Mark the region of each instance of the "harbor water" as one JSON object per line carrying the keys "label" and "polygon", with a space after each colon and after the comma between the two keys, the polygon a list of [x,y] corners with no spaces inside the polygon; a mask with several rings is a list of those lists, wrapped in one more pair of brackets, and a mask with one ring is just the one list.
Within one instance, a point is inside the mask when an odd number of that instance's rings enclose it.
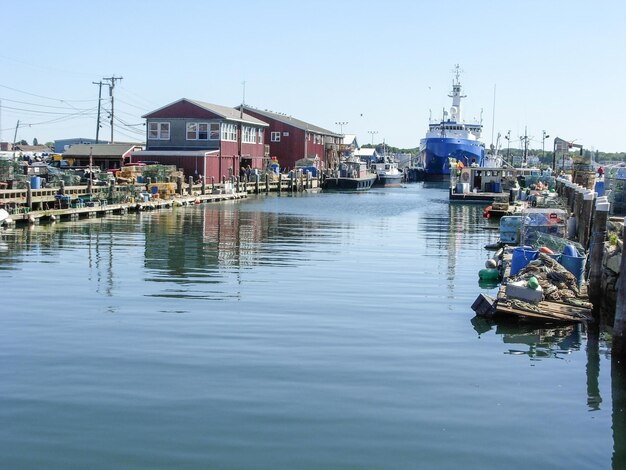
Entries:
{"label": "harbor water", "polygon": [[592,343],[585,326],[496,325],[476,318],[470,307],[480,292],[494,294],[494,285],[479,285],[477,274],[491,254],[482,247],[498,239],[497,223],[482,218],[483,206],[449,205],[447,186],[418,183],[401,188],[377,189],[362,193],[283,194],[133,214],[0,231],[0,346],[0,451],[2,468],[217,468],[221,469],[332,468],[387,469],[446,468],[482,469],[523,468],[624,468],[624,413],[615,406],[625,399],[612,383],[610,356],[602,337]]}

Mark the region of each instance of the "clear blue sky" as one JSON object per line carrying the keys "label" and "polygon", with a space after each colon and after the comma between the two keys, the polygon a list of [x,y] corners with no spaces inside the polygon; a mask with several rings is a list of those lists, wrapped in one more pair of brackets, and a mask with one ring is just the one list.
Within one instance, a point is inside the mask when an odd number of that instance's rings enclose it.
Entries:
{"label": "clear blue sky", "polygon": [[[3,3],[3,23],[0,47],[1,140],[12,141],[18,119],[18,139],[45,141],[75,137],[95,137],[98,86],[91,84],[104,77],[123,76],[115,89],[116,140],[144,140],[141,115],[184,97],[230,106],[240,104],[245,80],[246,104],[281,112],[338,132],[337,122],[347,122],[342,132],[357,134],[361,144],[370,143],[375,130],[374,141],[401,147],[416,147],[426,131],[430,108],[435,116],[450,105],[449,93],[454,63],[462,65],[465,118],[483,115],[485,144],[492,143],[492,122],[495,135],[510,130],[515,147],[527,126],[532,148],[542,148],[542,131],[602,151],[624,151],[626,52],[626,2],[620,1],[366,1],[161,1],[36,1]],[[105,113],[100,136],[106,140],[111,135]],[[544,145],[551,148],[551,138]]]}

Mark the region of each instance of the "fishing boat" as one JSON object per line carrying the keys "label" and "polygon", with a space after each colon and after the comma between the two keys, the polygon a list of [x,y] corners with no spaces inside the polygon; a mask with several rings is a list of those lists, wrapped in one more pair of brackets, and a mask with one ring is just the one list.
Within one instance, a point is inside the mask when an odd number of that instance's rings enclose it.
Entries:
{"label": "fishing boat", "polygon": [[340,162],[338,169],[333,173],[324,177],[322,184],[322,189],[327,190],[350,191],[362,191],[369,190],[376,179],[376,174],[369,171],[366,163],[357,159],[348,159]]}
{"label": "fishing boat", "polygon": [[386,155],[373,162],[370,165],[370,170],[377,175],[372,187],[400,187],[402,182],[403,174],[398,168],[398,164],[394,157],[390,155]]}
{"label": "fishing boat", "polygon": [[434,122],[431,115],[428,130],[425,137],[420,142],[419,165],[423,168],[425,180],[447,180],[450,176],[452,166],[455,171],[454,166],[460,161],[467,167],[473,164],[479,166],[484,166],[485,149],[484,144],[479,141],[482,131],[482,122],[465,122],[462,116],[461,107],[461,99],[467,97],[461,93],[460,72],[458,63],[455,67],[455,76],[452,86],[452,92],[448,96],[452,98],[452,105],[448,111],[444,111],[442,119]]}
{"label": "fishing boat", "polygon": [[519,188],[517,180],[517,174],[516,169],[509,167],[485,167],[473,166],[456,170],[450,177],[449,202],[478,203],[491,203],[495,201],[505,201],[507,202],[513,198],[511,191]]}

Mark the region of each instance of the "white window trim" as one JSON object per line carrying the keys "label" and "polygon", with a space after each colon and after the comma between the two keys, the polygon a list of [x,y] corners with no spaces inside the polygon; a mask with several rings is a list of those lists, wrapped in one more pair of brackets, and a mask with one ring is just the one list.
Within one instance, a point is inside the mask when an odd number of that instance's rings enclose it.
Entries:
{"label": "white window trim", "polygon": [[227,141],[236,142],[237,138],[237,132],[236,125],[232,123],[222,123],[220,130],[221,141]]}
{"label": "white window trim", "polygon": [[271,142],[280,142],[281,140],[281,132],[271,132]]}
{"label": "white window trim", "polygon": [[[163,122],[153,121],[148,123],[148,140],[170,140],[171,131],[170,122]],[[162,137],[161,127],[166,124],[167,126],[167,137]],[[151,128],[153,125],[156,126],[156,137],[151,137]]]}
{"label": "white window trim", "polygon": [[[187,142],[188,141],[195,141],[200,140],[204,141],[205,140],[209,140],[210,132],[210,124],[207,122],[187,122],[186,125],[186,131],[185,133]],[[202,139],[198,136],[200,136],[200,126],[203,125],[207,126],[207,137],[206,139]],[[190,138],[189,135],[189,126],[191,125],[195,125],[196,129],[195,130],[195,138]]]}

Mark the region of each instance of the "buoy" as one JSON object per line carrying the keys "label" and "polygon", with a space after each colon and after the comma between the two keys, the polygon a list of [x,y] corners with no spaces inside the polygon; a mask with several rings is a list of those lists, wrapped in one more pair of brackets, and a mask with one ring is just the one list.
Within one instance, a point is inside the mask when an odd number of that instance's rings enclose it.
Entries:
{"label": "buoy", "polygon": [[479,277],[480,279],[489,280],[495,280],[499,279],[500,275],[500,274],[499,270],[495,269],[485,268],[486,269],[481,269],[479,272]]}
{"label": "buoy", "polygon": [[566,245],[563,250],[563,254],[567,256],[576,257],[578,257],[578,252],[575,246],[570,244],[571,245]]}
{"label": "buoy", "polygon": [[532,289],[536,289],[539,287],[539,283],[536,277],[535,276],[531,276],[528,280],[527,282],[527,286]]}
{"label": "buoy", "polygon": [[553,250],[545,246],[543,246],[539,248],[539,252],[544,253],[550,255],[554,254]]}

